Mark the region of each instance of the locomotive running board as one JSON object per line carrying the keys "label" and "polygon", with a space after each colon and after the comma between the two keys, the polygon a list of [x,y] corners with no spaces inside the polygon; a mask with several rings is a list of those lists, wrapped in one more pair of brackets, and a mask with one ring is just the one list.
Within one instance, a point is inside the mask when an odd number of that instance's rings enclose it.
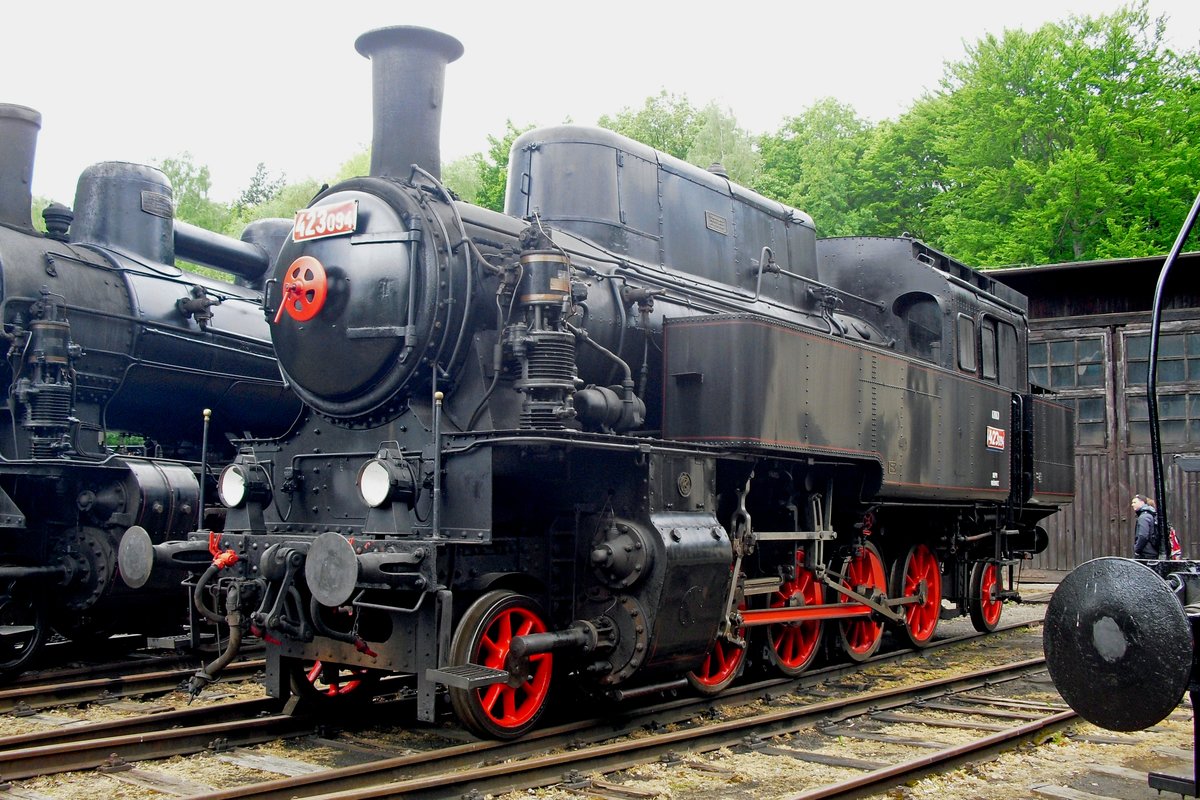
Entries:
{"label": "locomotive running board", "polygon": [[443,684],[448,687],[468,690],[477,689],[496,684],[507,682],[510,676],[510,672],[481,665],[468,663],[463,665],[427,669],[425,675],[427,681]]}

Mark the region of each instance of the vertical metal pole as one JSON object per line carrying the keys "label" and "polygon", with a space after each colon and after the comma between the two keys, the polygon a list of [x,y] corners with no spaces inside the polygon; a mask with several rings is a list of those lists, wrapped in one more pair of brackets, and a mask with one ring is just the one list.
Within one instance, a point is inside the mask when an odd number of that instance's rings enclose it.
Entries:
{"label": "vertical metal pole", "polygon": [[1189,692],[1189,700],[1192,707],[1193,727],[1193,778],[1191,788],[1191,796],[1197,796],[1200,792],[1200,754],[1197,753],[1196,748],[1200,743],[1200,715],[1196,714],[1197,704],[1200,699],[1200,693],[1193,687]]}
{"label": "vertical metal pole", "polygon": [[441,416],[444,394],[440,391],[434,391],[433,396],[434,403],[433,426],[433,445],[434,449],[433,458],[433,506],[431,518],[432,535],[435,540],[440,537],[440,511],[442,482],[441,473],[442,469],[441,434]]}
{"label": "vertical metal pole", "polygon": [[197,513],[197,526],[196,530],[200,531],[204,529],[205,489],[208,472],[207,462],[209,429],[212,413],[211,409],[205,408],[203,412],[203,424],[200,479],[199,490],[199,507]]}
{"label": "vertical metal pole", "polygon": [[1168,505],[1162,468],[1162,459],[1157,398],[1157,365],[1159,332],[1164,291],[1169,273],[1191,232],[1200,213],[1200,194],[1198,194],[1188,215],[1160,272],[1155,292],[1153,304],[1147,387],[1147,395],[1153,463],[1154,490],[1158,505],[1156,519],[1159,559],[1164,560],[1170,557]]}

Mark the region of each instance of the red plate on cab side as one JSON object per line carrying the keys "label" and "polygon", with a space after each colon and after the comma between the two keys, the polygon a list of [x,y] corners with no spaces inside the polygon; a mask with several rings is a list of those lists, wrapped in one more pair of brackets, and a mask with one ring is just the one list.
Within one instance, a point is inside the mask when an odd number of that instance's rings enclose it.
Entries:
{"label": "red plate on cab side", "polygon": [[356,229],[358,200],[348,200],[343,202],[319,205],[300,210],[295,215],[292,238],[296,242],[341,235],[352,234]]}

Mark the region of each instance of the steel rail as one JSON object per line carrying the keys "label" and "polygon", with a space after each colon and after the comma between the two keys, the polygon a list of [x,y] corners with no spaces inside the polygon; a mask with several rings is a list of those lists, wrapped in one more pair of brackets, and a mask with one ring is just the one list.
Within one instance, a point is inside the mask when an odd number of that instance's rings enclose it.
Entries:
{"label": "steel rail", "polygon": [[208,750],[255,744],[314,733],[318,725],[310,719],[280,715],[247,719],[242,716],[235,720],[180,729],[173,729],[98,738],[43,746],[20,748],[0,753],[0,778],[6,781],[98,767],[118,759],[125,762],[165,757]]}
{"label": "steel rail", "polygon": [[10,750],[82,742],[92,739],[157,731],[169,728],[215,724],[223,721],[252,718],[261,714],[279,713],[283,704],[277,699],[264,697],[132,716],[92,723],[83,722],[66,724],[62,727],[0,737],[0,776],[5,774],[4,764]]}
{"label": "steel rail", "polygon": [[970,754],[986,750],[1022,739],[1040,731],[1075,719],[1077,715],[1073,710],[1058,712],[970,742],[941,750],[931,754],[876,770],[861,776],[787,797],[786,800],[819,800],[841,796],[867,788],[894,781],[899,778],[959,759]]}
{"label": "steel rail", "polygon": [[[71,681],[58,683],[23,685],[0,690],[0,713],[48,708],[96,701],[138,694],[165,693],[175,689],[196,671],[192,668]],[[248,679],[265,667],[265,661],[258,659],[232,664],[223,675],[223,679]]]}

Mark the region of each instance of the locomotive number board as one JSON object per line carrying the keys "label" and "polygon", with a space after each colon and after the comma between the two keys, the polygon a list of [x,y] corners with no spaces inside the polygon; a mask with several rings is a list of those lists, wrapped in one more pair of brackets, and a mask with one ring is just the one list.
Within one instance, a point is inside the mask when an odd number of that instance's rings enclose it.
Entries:
{"label": "locomotive number board", "polygon": [[300,210],[296,214],[292,234],[292,240],[296,242],[354,233],[356,229],[358,204],[357,200],[348,200],[343,202],[319,205]]}

